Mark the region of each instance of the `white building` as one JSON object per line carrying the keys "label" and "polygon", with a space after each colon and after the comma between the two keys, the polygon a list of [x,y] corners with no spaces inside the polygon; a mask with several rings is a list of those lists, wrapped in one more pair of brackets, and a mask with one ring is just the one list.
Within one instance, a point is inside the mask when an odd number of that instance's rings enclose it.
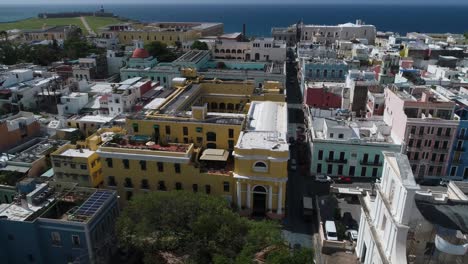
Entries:
{"label": "white building", "polygon": [[466,221],[468,214],[468,199],[466,195],[468,191],[467,183],[450,182],[447,193],[437,193],[430,191],[422,192],[415,182],[407,156],[399,153],[384,153],[384,164],[381,182],[375,184],[375,190],[361,197],[362,208],[356,252],[362,264],[401,264],[412,263],[416,264],[457,263],[468,263],[468,225]]}
{"label": "white building", "polygon": [[[276,40],[272,38],[265,38],[257,38],[251,41],[241,41],[237,39],[214,39],[210,38],[204,39],[200,39],[199,41],[207,43],[208,47],[212,52],[214,58],[219,59],[228,59],[248,61],[267,61],[284,62],[286,59],[286,42],[281,40]],[[183,43],[183,47],[187,50],[191,48],[192,41]]]}
{"label": "white building", "polygon": [[69,114],[78,114],[81,109],[88,103],[88,94],[86,93],[70,93],[72,94],[62,96],[60,100],[60,104],[57,105],[58,114],[61,116]]}
{"label": "white building", "polygon": [[328,45],[334,44],[337,40],[353,40],[366,39],[369,44],[374,44],[376,36],[376,30],[375,26],[371,25],[367,25],[363,24],[360,20],[357,20],[356,23],[348,23],[336,25],[301,25],[301,41],[311,41],[323,44]]}
{"label": "white building", "polygon": [[151,89],[152,85],[151,81],[144,80],[140,77],[134,77],[126,80],[118,84],[114,84],[113,87],[112,93],[109,94],[107,98],[107,106],[109,111],[109,115],[116,116],[126,112],[132,112],[135,105],[140,99],[143,94]]}
{"label": "white building", "polygon": [[54,75],[54,76],[46,78],[42,77],[34,77],[34,71],[30,69],[17,69],[0,74],[0,105],[7,104],[13,105],[19,107],[22,111],[25,107],[30,109],[37,107],[38,94],[47,90],[58,77]]}
{"label": "white building", "polygon": [[120,73],[120,69],[126,65],[126,62],[127,58],[124,53],[125,52],[120,52],[113,50],[107,50],[106,58],[107,60],[108,73],[109,75],[118,74]]}

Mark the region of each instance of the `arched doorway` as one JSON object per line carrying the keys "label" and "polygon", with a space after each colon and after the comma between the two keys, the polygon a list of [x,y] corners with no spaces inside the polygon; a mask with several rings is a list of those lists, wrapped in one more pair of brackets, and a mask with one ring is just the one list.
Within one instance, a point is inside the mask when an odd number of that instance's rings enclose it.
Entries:
{"label": "arched doorway", "polygon": [[263,216],[266,214],[267,208],[267,203],[266,205],[267,199],[267,190],[262,186],[255,186],[253,190],[253,203],[252,214],[255,216]]}

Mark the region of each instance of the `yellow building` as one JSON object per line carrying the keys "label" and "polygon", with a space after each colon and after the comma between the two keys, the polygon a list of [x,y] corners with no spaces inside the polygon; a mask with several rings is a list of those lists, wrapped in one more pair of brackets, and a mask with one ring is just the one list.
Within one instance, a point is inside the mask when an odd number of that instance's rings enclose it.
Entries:
{"label": "yellow building", "polygon": [[[266,214],[273,217],[283,217],[287,175],[287,165],[289,157],[287,139],[287,109],[281,85],[276,82],[265,83],[263,91],[256,89],[251,81],[242,82],[211,80],[175,80],[176,87],[165,91],[162,95],[147,105],[143,111],[127,118],[126,125],[128,132],[116,130],[106,130],[105,137],[102,129],[87,139],[87,141],[79,144],[95,150],[101,160],[104,178],[103,187],[117,190],[121,198],[120,202],[124,205],[134,194],[152,191],[181,190],[207,193],[224,197],[240,208],[243,214]],[[252,98],[263,100],[271,99],[276,101],[252,101]]]}
{"label": "yellow building", "polygon": [[51,159],[56,181],[61,182],[74,182],[81,186],[90,187],[97,187],[102,186],[103,178],[101,167],[101,160],[96,152],[87,148],[78,148],[74,145],[69,144],[60,148],[51,154]]}
{"label": "yellow building", "polygon": [[146,44],[156,41],[162,42],[169,46],[175,46],[177,42],[184,42],[201,38],[202,36],[223,34],[224,28],[222,23],[198,23],[170,22],[166,23],[162,22],[160,23],[154,23],[145,25],[141,24],[132,24],[112,25],[101,28],[98,35],[101,38],[107,39],[112,38],[117,38],[120,44],[128,45],[132,45],[136,39]]}
{"label": "yellow building", "polygon": [[[116,189],[122,198],[120,202],[124,204],[135,194],[150,191],[186,190],[224,196],[231,201],[234,193],[231,173],[232,167],[228,152],[223,150],[219,153],[202,153],[201,149],[195,148],[193,144],[181,144],[173,143],[160,145],[152,142],[150,136],[133,136],[116,134],[114,139],[102,145],[97,152],[103,161],[103,172],[106,177],[104,184],[106,188]],[[218,160],[205,160],[213,157]]]}
{"label": "yellow building", "polygon": [[78,29],[79,28],[73,25],[65,25],[63,26],[55,26],[45,27],[41,29],[33,30],[24,30],[22,33],[23,40],[28,41],[32,41],[55,40],[66,40],[71,32]]}
{"label": "yellow building", "polygon": [[286,103],[269,101],[265,102],[256,101],[251,103],[248,115],[248,120],[245,129],[240,134],[233,154],[235,167],[234,166],[233,177],[236,182],[236,204],[249,213],[260,214],[267,212],[272,217],[281,217],[284,213],[286,186],[288,175],[287,166],[289,158],[289,147],[287,143],[287,108]]}

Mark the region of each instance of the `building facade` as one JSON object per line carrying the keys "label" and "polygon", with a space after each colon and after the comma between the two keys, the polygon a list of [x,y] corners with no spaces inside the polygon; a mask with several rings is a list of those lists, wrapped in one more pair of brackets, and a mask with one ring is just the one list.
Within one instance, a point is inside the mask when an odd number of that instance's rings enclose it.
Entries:
{"label": "building facade", "polygon": [[3,137],[0,137],[0,151],[6,151],[9,149],[27,141],[34,137],[41,135],[40,123],[36,118],[33,113],[25,112],[19,112],[19,113],[10,117],[0,120],[0,133]]}
{"label": "building facade", "polygon": [[467,261],[466,247],[468,243],[466,236],[468,229],[466,223],[452,220],[464,215],[467,209],[467,183],[450,181],[446,192],[421,191],[411,171],[411,166],[405,154],[385,153],[384,171],[380,183],[376,183],[373,190],[360,197],[362,206],[356,250],[357,255],[362,264],[404,264],[409,263],[420,264],[427,263],[431,264],[442,263],[463,263]]}
{"label": "building facade", "polygon": [[58,263],[84,263],[89,264],[109,262],[109,257],[115,250],[115,243],[114,224],[119,213],[116,193],[111,190],[85,188],[63,183],[59,184],[49,183],[37,184],[34,182],[20,185],[20,193],[11,204],[2,204],[0,208],[0,240],[5,246],[0,249],[0,256],[5,263],[37,263],[41,264]]}
{"label": "building facade", "polygon": [[303,96],[306,82],[310,81],[317,82],[341,82],[345,81],[347,72],[348,72],[348,67],[347,63],[342,60],[332,59],[324,59],[302,58],[300,62],[300,68],[298,72],[298,76],[301,81],[301,89]]}
{"label": "building facade", "polygon": [[382,119],[370,119],[362,121],[349,121],[346,113],[339,110],[326,110],[310,108],[307,118],[309,127],[307,136],[311,151],[311,164],[310,171],[311,175],[327,175],[333,177],[345,176],[356,177],[371,177],[376,178],[381,176],[382,172],[383,156],[382,152],[400,152],[401,148],[400,144],[396,143],[391,136],[391,128],[384,123]]}
{"label": "building facade", "polygon": [[455,103],[430,88],[413,86],[407,91],[394,87],[385,89],[385,102],[384,121],[390,126],[392,126],[392,133],[399,142],[404,146],[414,174],[418,180],[428,177],[435,177],[439,178],[447,176],[446,172],[448,168],[450,154],[456,137],[459,121],[454,119],[454,113]]}
{"label": "building facade", "polygon": [[103,179],[101,165],[101,161],[96,153],[92,149],[77,147],[69,144],[62,147],[51,154],[51,161],[55,176],[55,180],[58,182],[69,182],[76,183],[80,186],[87,187],[99,187],[103,185]]}

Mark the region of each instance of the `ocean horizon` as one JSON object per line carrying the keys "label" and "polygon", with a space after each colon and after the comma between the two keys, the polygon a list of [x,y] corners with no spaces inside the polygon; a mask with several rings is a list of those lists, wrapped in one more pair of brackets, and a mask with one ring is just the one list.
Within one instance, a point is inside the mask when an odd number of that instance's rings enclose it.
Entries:
{"label": "ocean horizon", "polygon": [[[246,24],[248,35],[261,36],[271,36],[271,27],[284,27],[293,24],[302,19],[307,24],[325,24],[330,25],[351,22],[360,19],[367,24],[375,25],[378,31],[391,31],[403,34],[408,32],[453,33],[463,33],[468,31],[468,5],[396,5],[374,4],[287,4],[275,4],[269,5],[259,4],[147,4],[110,4],[104,5],[105,10],[114,13],[115,15],[144,22],[161,21],[204,22],[223,22],[225,27],[225,32],[242,32],[242,24]],[[96,11],[101,5],[78,4],[46,5],[0,4],[0,22],[6,22],[35,17],[40,13],[47,12]]]}

